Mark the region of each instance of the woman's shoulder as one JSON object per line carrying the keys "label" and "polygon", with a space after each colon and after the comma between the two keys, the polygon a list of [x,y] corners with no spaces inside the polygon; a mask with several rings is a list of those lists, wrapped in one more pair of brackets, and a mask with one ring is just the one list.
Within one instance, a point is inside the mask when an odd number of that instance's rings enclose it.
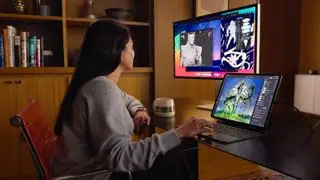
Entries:
{"label": "woman's shoulder", "polygon": [[110,80],[107,79],[103,76],[99,76],[91,80],[84,84],[80,91],[80,93],[84,95],[87,94],[99,94],[103,93],[104,95],[107,91],[109,95],[112,94],[118,93],[119,89],[115,83]]}

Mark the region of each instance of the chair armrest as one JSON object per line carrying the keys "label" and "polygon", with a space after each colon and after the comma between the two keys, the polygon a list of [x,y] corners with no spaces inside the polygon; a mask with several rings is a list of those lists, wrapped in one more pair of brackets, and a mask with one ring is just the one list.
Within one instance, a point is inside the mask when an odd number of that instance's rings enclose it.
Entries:
{"label": "chair armrest", "polygon": [[76,179],[84,177],[88,177],[96,175],[103,174],[105,173],[108,177],[109,176],[113,173],[112,172],[111,170],[102,170],[100,171],[93,172],[82,174],[69,175],[58,177],[52,178],[52,180],[69,180]]}

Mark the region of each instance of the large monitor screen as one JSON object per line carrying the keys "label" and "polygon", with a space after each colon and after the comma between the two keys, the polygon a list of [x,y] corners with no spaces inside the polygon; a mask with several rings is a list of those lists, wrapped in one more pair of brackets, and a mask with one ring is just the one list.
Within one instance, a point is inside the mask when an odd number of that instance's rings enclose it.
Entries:
{"label": "large monitor screen", "polygon": [[258,4],[253,5],[212,14],[196,18],[174,22],[173,26],[174,36],[174,69],[175,77],[210,78],[222,79],[226,73],[256,73],[258,70],[259,56],[258,47],[258,40],[259,36],[258,29]]}

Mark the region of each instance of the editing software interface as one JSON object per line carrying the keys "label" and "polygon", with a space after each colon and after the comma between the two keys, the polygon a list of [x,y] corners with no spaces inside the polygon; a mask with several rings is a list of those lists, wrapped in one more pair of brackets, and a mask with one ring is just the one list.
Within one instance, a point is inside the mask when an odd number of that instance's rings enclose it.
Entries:
{"label": "editing software interface", "polygon": [[231,76],[227,76],[221,88],[220,94],[218,98],[218,103],[213,112],[214,117],[222,118],[227,120],[236,121],[247,124],[256,125],[254,126],[264,127],[266,121],[272,104],[273,99],[276,93],[277,87],[280,80],[280,76],[262,75],[248,75],[244,76],[238,75]]}
{"label": "editing software interface", "polygon": [[174,40],[175,62],[175,73],[176,77],[190,77],[213,78],[223,78],[225,74],[229,72],[238,73],[255,73],[256,61],[257,15],[257,7],[254,6],[236,10],[232,10],[203,17],[199,19],[193,19],[176,22],[174,24]]}

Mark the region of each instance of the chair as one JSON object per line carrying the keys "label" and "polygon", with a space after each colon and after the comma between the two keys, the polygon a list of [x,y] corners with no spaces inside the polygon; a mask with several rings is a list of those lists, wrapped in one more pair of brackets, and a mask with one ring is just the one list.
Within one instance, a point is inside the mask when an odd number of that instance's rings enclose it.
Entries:
{"label": "chair", "polygon": [[54,134],[50,129],[45,120],[40,105],[34,101],[29,102],[27,106],[18,114],[10,118],[10,122],[14,127],[18,127],[27,145],[30,152],[36,168],[38,176],[38,179],[45,180],[65,180],[82,178],[105,173],[111,177],[112,171],[108,170],[104,170],[96,172],[89,173],[83,174],[70,175],[62,177],[52,178],[49,169],[50,161],[56,141],[56,138]]}

